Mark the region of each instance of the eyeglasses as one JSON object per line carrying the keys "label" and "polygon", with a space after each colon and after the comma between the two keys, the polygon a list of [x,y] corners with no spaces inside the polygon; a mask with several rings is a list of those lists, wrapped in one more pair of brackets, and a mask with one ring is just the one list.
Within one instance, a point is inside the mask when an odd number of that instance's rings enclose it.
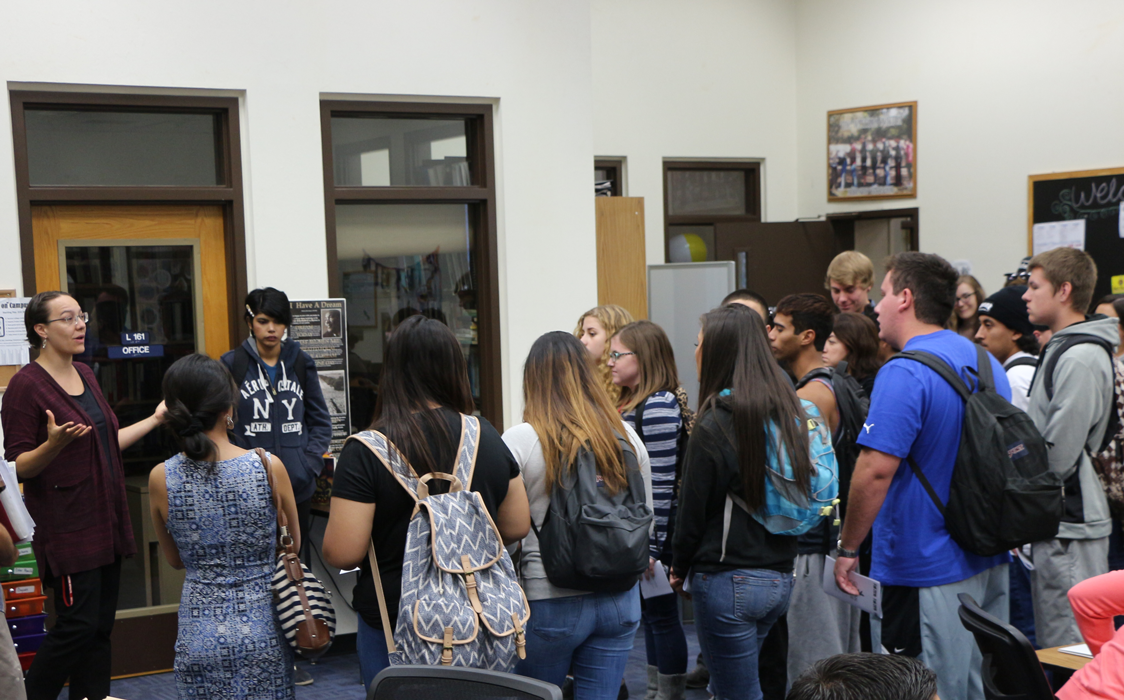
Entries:
{"label": "eyeglasses", "polygon": [[972,297],[976,296],[975,292],[970,292],[963,294],[956,296],[957,301],[966,301]]}
{"label": "eyeglasses", "polygon": [[61,322],[68,326],[72,326],[79,320],[85,324],[89,322],[89,314],[84,312],[73,316],[67,316],[60,318],[46,321],[46,324],[57,322]]}
{"label": "eyeglasses", "polygon": [[635,355],[635,352],[618,352],[614,351],[609,353],[609,359],[613,360],[614,362],[618,361],[622,357],[630,355]]}

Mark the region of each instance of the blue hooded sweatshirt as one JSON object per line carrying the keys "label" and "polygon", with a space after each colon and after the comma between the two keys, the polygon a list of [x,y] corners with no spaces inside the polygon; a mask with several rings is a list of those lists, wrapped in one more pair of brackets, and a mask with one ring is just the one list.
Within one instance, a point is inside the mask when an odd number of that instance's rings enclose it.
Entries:
{"label": "blue hooded sweatshirt", "polygon": [[[262,448],[275,455],[285,464],[297,504],[309,500],[315,491],[317,477],[323,469],[323,456],[329,449],[332,433],[330,415],[323,395],[314,361],[302,351],[298,342],[294,340],[283,341],[276,370],[276,386],[271,382],[266,366],[258,354],[255,341],[250,337],[242,345],[250,357],[245,377],[235,377],[240,396],[235,427],[232,432],[236,444],[245,449]],[[301,354],[305,355],[306,385],[302,387],[295,369],[296,361]],[[234,349],[221,356],[222,362],[233,372],[235,353]]]}

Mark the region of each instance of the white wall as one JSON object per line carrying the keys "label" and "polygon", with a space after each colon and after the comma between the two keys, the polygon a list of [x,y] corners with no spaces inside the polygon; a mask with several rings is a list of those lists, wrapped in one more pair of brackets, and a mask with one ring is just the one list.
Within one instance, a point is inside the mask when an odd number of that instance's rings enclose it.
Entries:
{"label": "white wall", "polygon": [[786,0],[592,0],[593,109],[594,147],[597,156],[627,156],[628,195],[645,198],[646,248],[648,264],[663,263],[663,198],[662,163],[664,158],[733,159],[765,159],[763,213],[767,221],[792,220],[796,215],[795,179],[796,109],[795,4]]}
{"label": "white wall", "polygon": [[[1027,252],[1027,178],[1030,174],[1124,166],[1124,91],[1120,68],[1124,63],[1124,5],[1115,0],[1011,0],[922,2],[801,0],[797,3],[798,197],[800,216],[855,210],[920,207],[920,249],[954,259],[969,259],[986,292],[994,292]],[[918,103],[918,198],[830,206],[826,199],[826,118],[829,110],[914,100]]]}
{"label": "white wall", "polygon": [[[522,361],[532,340],[545,330],[571,328],[576,312],[597,303],[591,171],[592,149],[589,6],[582,0],[554,3],[525,3],[512,0],[415,1],[231,2],[204,0],[188,3],[68,1],[9,5],[0,24],[0,80],[11,89],[48,85],[149,87],[165,93],[197,88],[241,97],[249,284],[279,286],[295,298],[314,298],[327,293],[319,103],[322,96],[412,96],[416,99],[467,97],[496,104],[501,310],[508,424],[520,414]],[[0,287],[22,287],[11,130],[0,128],[0,250]],[[10,102],[0,99],[0,123],[10,124]]]}

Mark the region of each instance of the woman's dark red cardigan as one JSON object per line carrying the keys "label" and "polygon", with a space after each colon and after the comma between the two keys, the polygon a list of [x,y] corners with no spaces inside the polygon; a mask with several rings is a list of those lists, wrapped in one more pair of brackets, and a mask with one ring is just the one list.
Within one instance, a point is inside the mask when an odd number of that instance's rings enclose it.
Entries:
{"label": "woman's dark red cardigan", "polygon": [[[25,503],[36,524],[33,546],[44,580],[94,569],[111,563],[118,557],[132,556],[136,550],[126,498],[116,416],[104,398],[91,369],[76,361],[74,365],[94,394],[106,419],[111,463],[107,463],[96,429],[71,442],[37,476],[24,481]],[[0,423],[3,429],[5,459],[14,465],[17,457],[38,447],[47,440],[47,409],[52,410],[58,426],[70,421],[92,426],[92,419],[37,362],[31,362],[20,370],[10,381],[0,405]]]}

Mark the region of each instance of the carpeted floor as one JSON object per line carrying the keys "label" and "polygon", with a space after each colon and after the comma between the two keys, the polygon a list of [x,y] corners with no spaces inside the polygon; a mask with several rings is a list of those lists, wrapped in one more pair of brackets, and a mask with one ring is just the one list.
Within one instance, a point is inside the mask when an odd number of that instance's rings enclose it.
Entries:
{"label": "carpeted floor", "polygon": [[[296,688],[296,700],[363,700],[366,696],[360,681],[358,659],[355,653],[324,657],[314,665],[304,662],[300,662],[314,678],[314,684]],[[125,700],[178,700],[172,673],[166,673],[112,681],[111,692],[113,696]],[[643,700],[647,683],[645,650],[642,630],[637,635],[624,678],[631,700]],[[689,651],[689,668],[694,668],[694,661],[699,652],[693,624],[684,625],[686,631]],[[687,695],[688,700],[705,700],[708,696],[705,690],[688,690]],[[69,700],[69,691],[65,689],[58,700]]]}

